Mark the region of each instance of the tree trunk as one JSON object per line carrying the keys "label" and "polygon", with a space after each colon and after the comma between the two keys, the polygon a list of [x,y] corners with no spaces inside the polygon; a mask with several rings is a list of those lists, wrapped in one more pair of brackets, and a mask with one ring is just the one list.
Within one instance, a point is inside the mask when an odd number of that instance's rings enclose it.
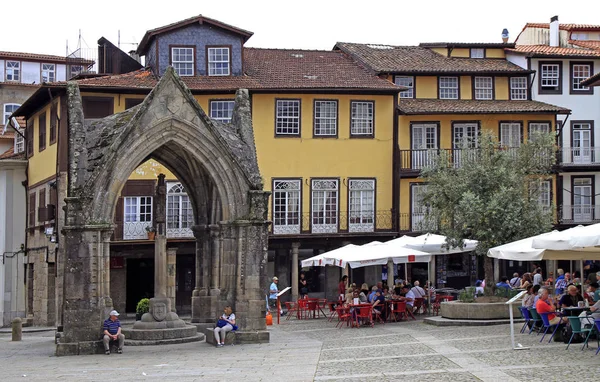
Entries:
{"label": "tree trunk", "polygon": [[493,259],[490,257],[485,255],[484,258],[484,275],[486,288],[491,288],[495,286],[494,277],[493,263]]}

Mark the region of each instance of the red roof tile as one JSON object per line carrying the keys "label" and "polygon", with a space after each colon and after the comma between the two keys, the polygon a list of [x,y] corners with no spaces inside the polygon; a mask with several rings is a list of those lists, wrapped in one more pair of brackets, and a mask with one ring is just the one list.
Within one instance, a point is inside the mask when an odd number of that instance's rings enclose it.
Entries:
{"label": "red roof tile", "polygon": [[537,101],[488,100],[457,100],[423,99],[400,99],[398,107],[399,112],[407,115],[434,114],[494,114],[527,113],[568,114],[571,110],[564,108]]}
{"label": "red roof tile", "polygon": [[506,49],[506,51],[511,52],[524,54],[532,56],[573,56],[600,57],[600,51],[591,49],[581,48],[554,47],[546,45],[518,45],[513,49]]}
{"label": "red roof tile", "polygon": [[343,43],[337,43],[335,47],[347,53],[373,71],[379,73],[482,73],[506,74],[527,73],[528,71],[504,59],[477,59],[448,57],[437,53],[428,48],[417,46],[400,46],[369,44]]}
{"label": "red roof tile", "polygon": [[0,160],[13,159],[25,159],[25,153],[23,152],[15,154],[14,151],[14,147],[12,147],[5,152],[1,154],[0,155]]}
{"label": "red roof tile", "polygon": [[44,61],[59,62],[66,63],[67,61],[71,63],[78,62],[91,65],[95,61],[78,58],[68,58],[64,56],[60,56],[41,54],[18,52],[14,52],[0,51],[0,58],[5,59],[20,59],[27,60]]}
{"label": "red roof tile", "polygon": [[569,40],[569,44],[575,45],[581,47],[593,49],[598,50],[600,50],[600,41],[596,40]]}
{"label": "red roof tile", "polygon": [[3,135],[2,132],[5,126],[1,125],[0,126],[0,139],[14,139],[14,131],[12,128],[8,127],[5,133]]}
{"label": "red roof tile", "polygon": [[[370,73],[343,53],[338,51],[316,51],[244,48],[244,63],[246,75],[240,76],[207,76],[181,77],[183,81],[191,90],[208,91],[234,91],[240,88],[244,88],[252,90],[320,89],[384,90],[393,92],[401,89],[399,87]],[[152,89],[157,84],[157,79],[149,69],[143,69],[126,74],[97,77],[77,80],[80,87],[109,88]],[[67,83],[63,82],[51,85],[63,86]]]}
{"label": "red roof tile", "polygon": [[582,82],[581,84],[585,86],[600,86],[600,72],[599,72],[594,75],[583,81]]}
{"label": "red roof tile", "polygon": [[[600,31],[600,25],[586,24],[559,24],[559,30],[571,31],[578,30],[582,31],[585,30]],[[524,29],[529,27],[534,28],[549,28],[549,23],[527,23],[524,28]]]}

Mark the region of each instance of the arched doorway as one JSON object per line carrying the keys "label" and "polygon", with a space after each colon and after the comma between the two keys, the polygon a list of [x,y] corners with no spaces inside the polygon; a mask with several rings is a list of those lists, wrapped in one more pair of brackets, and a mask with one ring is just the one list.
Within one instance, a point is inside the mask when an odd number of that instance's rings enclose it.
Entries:
{"label": "arched doorway", "polygon": [[[262,181],[257,166],[247,90],[238,90],[232,125],[227,125],[211,121],[170,67],[157,85],[141,104],[122,113],[94,121],[84,121],[79,90],[75,83],[68,84],[69,152],[69,181],[66,202],[66,223],[64,229],[65,256],[63,320],[64,334],[57,348],[57,354],[79,354],[92,352],[90,342],[98,339],[98,327],[113,304],[110,298],[109,243],[114,226],[113,218],[120,191],[131,173],[138,165],[149,158],[155,158],[173,173],[187,191],[194,218],[193,232],[196,239],[196,283],[192,298],[192,320],[198,322],[213,322],[226,304],[234,306],[241,335],[252,332],[248,339],[264,342],[268,337],[265,327],[266,253],[268,237],[267,205],[269,193],[262,191]],[[157,192],[166,196],[167,189],[158,187]],[[157,220],[167,218],[157,213]]]}

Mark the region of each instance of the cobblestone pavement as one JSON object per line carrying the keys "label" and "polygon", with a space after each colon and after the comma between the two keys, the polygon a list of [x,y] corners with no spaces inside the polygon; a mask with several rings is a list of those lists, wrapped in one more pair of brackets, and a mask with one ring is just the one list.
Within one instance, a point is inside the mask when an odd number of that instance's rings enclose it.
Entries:
{"label": "cobblestone pavement", "polygon": [[530,350],[512,350],[509,325],[481,327],[435,327],[416,321],[377,325],[373,328],[335,328],[335,322],[330,323],[323,319],[306,321],[289,320],[271,327],[271,344],[230,346],[215,348],[205,343],[196,343],[155,347],[126,347],[123,354],[70,357],[54,357],[53,332],[37,333],[26,333],[22,342],[14,343],[10,341],[10,334],[0,333],[0,381],[52,380],[95,381],[125,380],[246,381],[398,381],[522,381],[585,380],[600,373],[600,355],[595,357],[596,341],[592,341],[590,348],[581,351],[581,344],[575,344],[567,351],[563,343],[539,343],[540,337],[518,333],[519,328],[515,324],[517,341]]}

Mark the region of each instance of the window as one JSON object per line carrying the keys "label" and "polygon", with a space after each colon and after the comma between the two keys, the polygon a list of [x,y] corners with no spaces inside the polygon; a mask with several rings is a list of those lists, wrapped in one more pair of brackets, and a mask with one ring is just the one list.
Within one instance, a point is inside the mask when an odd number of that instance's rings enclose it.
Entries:
{"label": "window", "polygon": [[42,64],[42,82],[54,82],[55,80],[55,64]]}
{"label": "window", "polygon": [[190,47],[175,47],[171,49],[171,58],[172,66],[180,76],[194,76],[194,48]]}
{"label": "window", "polygon": [[9,117],[22,105],[17,104],[9,103],[8,104],[4,104],[3,119],[3,124],[5,125],[9,122]]}
{"label": "window", "polygon": [[312,233],[336,233],[338,229],[338,204],[339,198],[338,191],[338,180],[332,179],[314,179],[311,183],[312,196],[311,217],[311,227]]}
{"label": "window", "polygon": [[396,76],[395,79],[395,85],[406,87],[410,89],[408,89],[400,92],[400,98],[414,98],[414,77],[410,76]]}
{"label": "window", "polygon": [[314,105],[314,136],[337,136],[337,101],[331,101],[315,100]]}
{"label": "window", "polygon": [[15,154],[19,153],[24,152],[25,146],[25,141],[22,135],[20,135],[24,133],[23,132],[20,128],[18,131],[19,132],[15,132],[14,151]]}
{"label": "window", "polygon": [[571,62],[571,85],[570,94],[593,94],[593,89],[589,87],[583,86],[579,83],[589,77],[593,74],[593,63]]}
{"label": "window", "polygon": [[6,61],[6,81],[20,81],[20,62],[16,61]]}
{"label": "window", "polygon": [[426,230],[425,223],[426,216],[428,211],[428,208],[424,201],[424,196],[427,190],[427,184],[411,184],[411,231],[416,232],[422,231]]}
{"label": "window", "polygon": [[56,136],[58,120],[57,109],[57,103],[53,103],[51,107],[50,116],[50,129],[49,133],[50,137],[50,145],[54,144],[56,141]]}
{"label": "window", "polygon": [[539,81],[540,87],[539,92],[542,94],[562,94],[561,77],[561,70],[562,66],[561,63],[556,63],[540,62],[539,66],[540,68],[540,74]]}
{"label": "window", "polygon": [[231,120],[235,103],[235,101],[231,100],[223,100],[219,101],[210,101],[210,117],[215,120],[217,120],[226,123],[231,123]]}
{"label": "window", "polygon": [[465,123],[453,123],[453,159],[455,167],[460,167],[464,159],[474,160],[477,155],[478,140],[479,132],[479,124],[475,122],[469,122]]}
{"label": "window", "polygon": [[520,147],[522,138],[522,124],[519,122],[501,122],[500,125],[500,144],[507,150],[512,154],[516,156],[517,152],[513,149]]}
{"label": "window", "polygon": [[208,48],[208,76],[225,76],[230,75],[230,52],[229,48],[223,47],[217,48]]}
{"label": "window", "polygon": [[125,240],[138,239],[147,239],[147,234],[146,227],[152,226],[152,197],[148,196],[139,196],[135,197],[124,197],[124,216],[123,237]]}
{"label": "window", "polygon": [[300,100],[282,99],[278,99],[276,102],[276,116],[275,131],[276,135],[300,136]]}
{"label": "window", "polygon": [[589,37],[588,33],[583,33],[579,32],[581,33],[572,33],[571,36],[571,40],[588,40],[589,38]]}
{"label": "window", "polygon": [[594,162],[594,151],[592,147],[593,135],[592,123],[579,121],[571,121],[571,146],[573,163],[578,164],[589,164]]}
{"label": "window", "polygon": [[34,193],[30,193],[32,194],[29,194],[28,217],[28,226],[33,228],[36,224],[36,212],[35,214],[36,208],[36,194]]}
{"label": "window", "polygon": [[552,189],[551,184],[552,186],[551,180],[547,180],[539,182],[538,197],[538,201],[540,206],[545,210],[550,208],[552,204],[552,196],[551,191]]}
{"label": "window", "polygon": [[439,77],[439,99],[459,99],[458,82],[458,77]]}
{"label": "window", "polygon": [[43,151],[46,147],[46,134],[47,130],[46,121],[46,114],[44,111],[38,118],[38,129],[39,137],[38,135],[39,140],[38,145],[39,143],[39,152]]}
{"label": "window", "polygon": [[537,135],[544,134],[548,134],[550,131],[550,123],[548,122],[529,122],[528,140],[533,141]]}
{"label": "window", "polygon": [[474,77],[474,96],[476,100],[493,100],[493,77]]}
{"label": "window", "polygon": [[434,123],[416,123],[411,125],[412,131],[411,147],[412,149],[412,159],[411,169],[421,169],[432,163],[435,156],[434,150],[438,148],[438,124]]}
{"label": "window", "polygon": [[510,100],[527,100],[528,96],[527,77],[510,77]]}
{"label": "window", "polygon": [[181,183],[167,183],[167,209],[166,220],[167,237],[194,237],[191,228],[194,224],[193,212],[189,197]]}
{"label": "window", "polygon": [[350,136],[373,136],[374,132],[374,102],[370,101],[351,101],[351,123]]}
{"label": "window", "polygon": [[71,65],[70,68],[70,77],[68,78],[72,78],[78,75],[84,71],[84,67],[80,65]]}
{"label": "window", "polygon": [[46,190],[47,189],[43,188],[39,190],[38,199],[39,200],[37,213],[38,217],[37,218],[38,222],[42,223],[46,221],[48,217],[44,215],[48,215],[42,212],[42,208],[46,208]]}
{"label": "window", "polygon": [[594,200],[593,185],[593,178],[589,177],[572,177],[572,199],[573,203],[572,208],[572,220],[576,223],[590,223],[593,221],[595,213],[595,208],[593,204]]}
{"label": "window", "polygon": [[33,119],[31,119],[27,121],[27,126],[25,134],[26,140],[27,157],[29,158],[29,157],[33,156],[34,152],[33,147],[33,134],[34,132]]}
{"label": "window", "polygon": [[301,196],[301,180],[273,180],[273,234],[299,234],[301,229],[301,218],[300,220],[301,210],[300,204]]}
{"label": "window", "polygon": [[470,57],[473,58],[484,58],[485,56],[485,49],[481,48],[471,48],[470,51]]}
{"label": "window", "polygon": [[375,180],[360,180],[354,179],[349,181],[349,217],[348,226],[349,232],[373,232],[375,219],[374,215],[375,201]]}

